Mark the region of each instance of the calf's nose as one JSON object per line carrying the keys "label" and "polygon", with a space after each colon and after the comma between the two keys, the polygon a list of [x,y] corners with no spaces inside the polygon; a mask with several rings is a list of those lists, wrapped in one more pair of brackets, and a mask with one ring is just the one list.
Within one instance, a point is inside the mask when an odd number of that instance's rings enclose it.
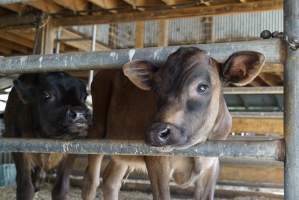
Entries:
{"label": "calf's nose", "polygon": [[79,108],[70,108],[69,110],[68,108],[66,115],[67,115],[67,119],[71,121],[72,122],[81,123],[85,123],[89,121],[90,115],[88,110],[87,109]]}
{"label": "calf's nose", "polygon": [[160,146],[158,147],[169,145],[174,145],[180,143],[183,138],[184,140],[184,137],[182,135],[182,131],[175,126],[167,123],[156,122],[158,123],[151,124],[153,125],[147,130],[145,140],[146,143],[153,146]]}

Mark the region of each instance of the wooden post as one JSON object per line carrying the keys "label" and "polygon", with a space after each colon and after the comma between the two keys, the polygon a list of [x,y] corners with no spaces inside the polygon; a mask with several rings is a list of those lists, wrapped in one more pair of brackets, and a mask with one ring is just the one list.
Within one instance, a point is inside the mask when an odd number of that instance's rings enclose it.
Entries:
{"label": "wooden post", "polygon": [[[295,50],[288,49],[287,52],[285,69],[284,78],[285,96],[284,101],[285,107],[285,111],[284,115],[285,119],[284,127],[286,147],[285,177],[285,182],[284,186],[285,190],[285,200],[299,200],[299,183],[298,185],[299,176],[299,110],[299,50]],[[298,41],[299,37],[299,16],[298,12],[299,8],[299,0],[284,0],[284,29],[285,33],[289,40]]]}
{"label": "wooden post", "polygon": [[118,25],[116,24],[110,24],[109,27],[109,40],[108,44],[109,42],[108,46],[112,49],[116,49],[117,47],[117,39]]}
{"label": "wooden post", "polygon": [[143,48],[144,46],[144,21],[138,21],[136,22],[135,35],[135,48]]}
{"label": "wooden post", "polygon": [[46,54],[53,54],[54,46],[55,45],[56,29],[51,22],[51,21],[49,18],[45,25],[43,33],[43,52],[41,53]]}
{"label": "wooden post", "polygon": [[55,39],[56,33],[56,29],[51,22],[50,18],[47,16],[42,16],[38,25],[38,27],[36,27],[35,39],[34,43],[33,54],[52,54],[54,49]]}
{"label": "wooden post", "polygon": [[168,46],[168,42],[170,41],[168,41],[169,25],[169,21],[167,20],[159,20],[159,37],[158,46],[160,47],[164,47]]}

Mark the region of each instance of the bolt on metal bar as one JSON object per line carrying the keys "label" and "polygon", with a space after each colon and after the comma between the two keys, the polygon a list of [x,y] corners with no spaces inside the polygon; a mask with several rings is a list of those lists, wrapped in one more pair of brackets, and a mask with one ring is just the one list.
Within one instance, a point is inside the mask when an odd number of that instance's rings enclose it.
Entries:
{"label": "bolt on metal bar", "polygon": [[[298,185],[299,176],[299,128],[298,124],[299,118],[299,51],[294,51],[288,48],[286,52],[286,61],[284,79],[285,94],[284,99],[284,105],[285,109],[284,118],[284,129],[286,145],[285,177],[284,181],[285,197],[286,200],[299,200],[299,183]],[[299,0],[284,0],[284,28],[285,34],[289,37],[293,39],[299,38],[299,16],[298,12],[299,8]]]}
{"label": "bolt on metal bar", "polygon": [[71,140],[65,141],[61,140],[39,139],[24,139],[1,138],[0,143],[0,152],[28,152],[35,153],[39,152],[46,153],[57,153],[90,154],[124,155],[164,156],[168,155],[187,156],[218,156],[224,158],[237,158],[241,157],[245,159],[268,160],[284,161],[284,144],[282,140],[274,140],[238,141],[234,140],[218,141],[208,141],[202,144],[196,145],[184,150],[176,150],[169,152],[161,152],[157,148],[149,146],[140,141],[125,140],[119,141],[113,140]]}
{"label": "bolt on metal bar", "polygon": [[[164,47],[133,49],[114,50],[106,52],[75,53],[39,55],[8,57],[0,59],[0,73],[35,72],[55,71],[74,70],[106,69],[109,68],[118,68],[127,62],[133,59],[144,59],[157,64],[160,63],[164,63],[166,58],[172,53],[177,50],[180,46],[172,46],[170,47]],[[238,51],[247,50],[257,51],[264,54],[268,63],[284,63],[284,56],[280,53],[284,48],[279,39],[272,39],[270,40],[262,40],[242,42],[219,43],[188,45],[189,46],[194,46],[204,50],[215,59],[221,62],[225,61],[231,54]]]}

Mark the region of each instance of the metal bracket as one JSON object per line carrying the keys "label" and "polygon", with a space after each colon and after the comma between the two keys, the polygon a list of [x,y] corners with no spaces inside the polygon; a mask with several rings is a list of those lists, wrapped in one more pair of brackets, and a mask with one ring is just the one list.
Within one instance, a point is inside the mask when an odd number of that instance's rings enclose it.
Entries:
{"label": "metal bracket", "polygon": [[264,30],[260,35],[261,38],[266,39],[270,39],[271,37],[274,38],[280,38],[284,40],[288,45],[288,46],[291,50],[295,51],[299,49],[299,39],[291,38],[283,32],[280,32],[276,31],[271,33],[269,30]]}
{"label": "metal bracket", "polygon": [[287,43],[290,49],[294,51],[298,50],[299,46],[299,39],[290,38],[292,39],[290,39],[288,35],[284,35],[284,39]]}

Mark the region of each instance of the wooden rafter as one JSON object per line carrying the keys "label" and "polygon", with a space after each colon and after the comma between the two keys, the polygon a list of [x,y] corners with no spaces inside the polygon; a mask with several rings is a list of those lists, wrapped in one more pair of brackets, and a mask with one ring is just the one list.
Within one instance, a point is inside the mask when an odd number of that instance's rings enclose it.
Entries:
{"label": "wooden rafter", "polygon": [[55,3],[54,1],[50,0],[31,0],[29,1],[24,1],[24,3],[33,7],[47,13],[56,13],[62,10],[63,8]]}
{"label": "wooden rafter", "polygon": [[114,9],[124,5],[122,1],[120,0],[87,0],[90,2],[102,8],[107,9]]}
{"label": "wooden rafter", "polygon": [[27,39],[23,38],[16,34],[9,32],[0,32],[0,38],[2,38],[9,41],[18,43],[19,44],[26,47],[31,48],[33,47],[33,42]]}
{"label": "wooden rafter", "polygon": [[161,4],[161,1],[159,0],[122,0],[124,1],[132,6],[133,8],[140,7],[152,6]]}
{"label": "wooden rafter", "polygon": [[16,4],[8,4],[2,5],[0,6],[15,12],[19,14],[23,13],[26,9],[26,5],[22,4],[18,4],[14,3]]}
{"label": "wooden rafter", "polygon": [[29,53],[29,49],[28,48],[21,45],[16,42],[9,41],[2,38],[0,40],[0,46],[3,48],[5,48],[16,51],[17,52],[24,53],[22,54],[27,54]]}
{"label": "wooden rafter", "polygon": [[86,9],[88,4],[89,3],[85,0],[54,0],[55,2],[56,3],[63,7],[67,8],[74,11],[82,11]]}
{"label": "wooden rafter", "polygon": [[200,6],[188,8],[169,9],[163,10],[155,10],[140,12],[136,11],[134,12],[130,12],[113,14],[104,14],[92,16],[88,16],[66,17],[62,20],[59,18],[52,20],[57,25],[65,26],[74,25],[100,24],[125,22],[138,21],[150,20],[159,19],[165,19],[185,17],[198,16],[207,16],[228,14],[244,12],[257,11],[273,10],[282,8],[282,0],[271,0],[273,1],[265,0],[261,0],[263,1],[244,3],[233,3],[207,7],[205,6]]}

